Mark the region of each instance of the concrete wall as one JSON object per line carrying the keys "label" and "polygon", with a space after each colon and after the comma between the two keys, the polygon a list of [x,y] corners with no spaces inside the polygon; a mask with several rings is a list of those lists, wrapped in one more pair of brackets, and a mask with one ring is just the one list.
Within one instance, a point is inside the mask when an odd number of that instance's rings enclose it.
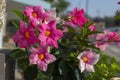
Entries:
{"label": "concrete wall", "polygon": [[0,48],[2,48],[3,44],[3,37],[5,34],[6,20],[6,0],[0,0]]}

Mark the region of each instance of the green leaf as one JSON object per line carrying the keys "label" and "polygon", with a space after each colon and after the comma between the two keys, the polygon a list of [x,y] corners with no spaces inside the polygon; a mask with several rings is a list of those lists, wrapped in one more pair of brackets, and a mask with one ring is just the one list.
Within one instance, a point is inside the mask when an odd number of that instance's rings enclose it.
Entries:
{"label": "green leaf", "polygon": [[26,22],[28,21],[28,17],[26,16],[21,12],[17,10],[13,10],[14,13],[21,19]]}
{"label": "green leaf", "polygon": [[117,19],[120,19],[120,15],[118,15],[114,17]]}
{"label": "green leaf", "polygon": [[83,38],[88,32],[87,30],[89,30],[85,27],[83,27],[81,31],[82,33]]}
{"label": "green leaf", "polygon": [[88,45],[88,49],[89,48],[93,49],[99,51],[101,50],[94,45]]}
{"label": "green leaf", "polygon": [[53,62],[52,64],[49,64],[46,72],[40,71],[39,69],[39,72],[37,76],[37,79],[40,80],[49,80],[52,75],[54,68]]}
{"label": "green leaf", "polygon": [[24,14],[21,12],[17,10],[13,10],[13,11],[19,18],[24,19]]}
{"label": "green leaf", "polygon": [[94,34],[103,33],[99,31],[91,31],[87,33],[84,37],[85,38],[89,36],[90,35]]}
{"label": "green leaf", "polygon": [[17,28],[15,29],[19,29],[19,25],[20,25],[18,21],[14,20],[12,20],[12,24]]}
{"label": "green leaf", "polygon": [[46,80],[47,79],[48,80],[48,77],[39,70],[38,72],[37,79],[38,80]]}
{"label": "green leaf", "polygon": [[[59,65],[60,71],[61,69],[61,73],[63,77],[63,79],[61,80],[76,80],[76,75],[75,77],[74,69],[73,68],[75,67],[68,62],[66,61],[61,61]],[[69,75],[68,76],[68,74],[69,74]]]}
{"label": "green leaf", "polygon": [[24,51],[20,49],[16,49],[12,51],[11,50],[10,57],[13,59],[17,59],[23,57],[27,55],[27,52]]}
{"label": "green leaf", "polygon": [[88,46],[88,41],[84,39],[80,40],[79,41],[81,45],[79,46],[83,47]]}
{"label": "green leaf", "polygon": [[34,80],[37,76],[38,71],[36,67],[37,66],[29,66],[24,72],[24,79],[27,80]]}
{"label": "green leaf", "polygon": [[58,65],[62,58],[58,58],[54,63],[54,70],[52,76],[53,80],[62,80],[61,76]]}
{"label": "green leaf", "polygon": [[29,60],[28,56],[26,57],[24,57],[17,59],[17,63],[19,68],[23,70],[26,70],[30,65],[29,64]]}
{"label": "green leaf", "polygon": [[50,64],[49,64],[46,72],[44,72],[45,75],[50,76],[52,75],[54,68],[54,64],[52,63]]}
{"label": "green leaf", "polygon": [[93,22],[89,21],[86,23],[85,23],[84,27],[89,28],[89,26],[93,25]]}
{"label": "green leaf", "polygon": [[69,32],[69,33],[74,34],[75,33],[75,29],[69,26],[68,28]]}
{"label": "green leaf", "polygon": [[78,68],[75,70],[75,75],[77,80],[84,80],[83,75]]}
{"label": "green leaf", "polygon": [[81,32],[82,36],[84,37],[85,36],[90,32],[92,31],[89,30],[89,26],[90,26],[94,23],[90,21],[86,23],[85,24],[82,29]]}

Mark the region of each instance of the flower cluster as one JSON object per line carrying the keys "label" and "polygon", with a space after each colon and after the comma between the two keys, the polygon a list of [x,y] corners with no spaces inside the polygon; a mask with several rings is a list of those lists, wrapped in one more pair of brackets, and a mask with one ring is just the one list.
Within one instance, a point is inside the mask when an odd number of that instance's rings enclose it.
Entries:
{"label": "flower cluster", "polygon": [[100,48],[100,50],[104,51],[106,48],[107,47],[114,42],[118,42],[119,47],[120,45],[120,35],[116,32],[112,32],[105,30],[104,31],[104,32],[100,34],[98,34],[96,38],[97,42],[96,43],[96,47]]}
{"label": "flower cluster", "polygon": [[[27,55],[29,60],[29,64],[32,65],[37,65],[38,68],[42,71],[47,71],[48,69],[49,63],[54,64],[55,67],[51,74],[54,79],[55,77],[54,73],[55,74],[60,76],[64,76],[68,73],[71,72],[71,79],[67,79],[70,80],[73,78],[73,74],[75,75],[77,74],[73,73],[76,69],[80,69],[81,71],[79,72],[83,72],[85,70],[90,72],[94,72],[95,71],[93,66],[98,62],[99,58],[99,54],[97,54],[101,51],[103,51],[112,43],[117,41],[120,46],[120,36],[118,33],[105,30],[102,32],[97,31],[93,23],[87,19],[84,15],[84,9],[79,9],[75,7],[69,14],[66,18],[60,19],[60,21],[57,19],[55,10],[44,10],[42,6],[27,6],[23,14],[19,12],[22,16],[19,27],[16,33],[13,37],[14,40],[18,47],[27,50],[28,54]],[[68,72],[63,71],[65,70],[64,68],[70,69],[66,71]],[[66,64],[66,67],[62,67],[65,66]]]}
{"label": "flower cluster", "polygon": [[[29,48],[31,53],[29,58],[30,62],[30,64],[37,64],[39,69],[45,71],[47,70],[47,65],[50,63],[55,61],[56,60],[55,56],[49,53],[49,48],[47,47],[53,47],[58,48],[58,46],[57,42],[63,35],[62,31],[58,29],[56,29],[56,18],[54,17],[55,13],[53,16],[54,11],[46,11],[40,6],[28,6],[24,11],[24,15],[28,17],[28,23],[25,23],[27,22],[21,20],[20,23],[20,27],[16,34],[13,37],[14,41],[17,43],[19,48]],[[36,45],[39,45],[35,48],[33,48],[34,45],[38,44]]]}

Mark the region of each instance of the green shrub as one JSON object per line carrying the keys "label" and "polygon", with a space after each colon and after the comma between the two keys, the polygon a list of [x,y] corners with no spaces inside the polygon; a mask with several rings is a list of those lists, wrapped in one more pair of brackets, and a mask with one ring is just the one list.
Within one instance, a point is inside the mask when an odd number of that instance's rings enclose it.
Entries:
{"label": "green shrub", "polygon": [[109,80],[110,78],[118,76],[120,73],[120,62],[116,61],[115,58],[108,56],[104,54],[102,54],[100,58],[100,62],[99,60],[98,64],[95,65],[95,73],[92,73],[84,72],[89,75],[84,75],[85,79],[86,80]]}

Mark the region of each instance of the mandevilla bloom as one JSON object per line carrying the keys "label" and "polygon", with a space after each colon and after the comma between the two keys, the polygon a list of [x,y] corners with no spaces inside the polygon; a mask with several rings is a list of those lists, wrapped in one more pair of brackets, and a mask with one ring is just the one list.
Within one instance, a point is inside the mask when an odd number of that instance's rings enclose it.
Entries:
{"label": "mandevilla bloom", "polygon": [[90,31],[95,31],[96,29],[94,25],[90,25],[89,27]]}
{"label": "mandevilla bloom", "polygon": [[109,47],[109,43],[107,42],[105,42],[99,41],[95,43],[95,46],[101,50],[101,51],[105,51],[106,48]]}
{"label": "mandevilla bloom", "polygon": [[55,61],[56,60],[55,56],[49,53],[48,54],[48,50],[47,46],[40,46],[42,47],[35,48],[31,48],[30,51],[31,53],[29,57],[30,64],[36,64],[40,70],[44,71],[48,70],[47,69],[48,64],[49,64]]}
{"label": "mandevilla bloom", "polygon": [[102,51],[103,51],[109,46],[107,37],[106,36],[106,30],[105,33],[103,33],[97,34],[96,39],[97,40],[95,44],[96,47],[98,48]]}
{"label": "mandevilla bloom", "polygon": [[120,37],[118,33],[116,32],[111,32],[106,30],[104,31],[109,42],[113,42],[118,40]]}
{"label": "mandevilla bloom", "polygon": [[99,48],[100,48],[100,50],[104,51],[109,45],[110,44],[114,42],[118,42],[118,46],[119,45],[120,39],[120,37],[118,33],[116,32],[111,32],[107,30],[104,30],[104,32],[99,34],[97,34],[96,41],[97,39],[95,46]]}
{"label": "mandevilla bloom", "polygon": [[[89,26],[90,31],[96,31],[96,29],[94,25],[93,24]],[[87,37],[94,37],[94,34],[90,35]]]}
{"label": "mandevilla bloom", "polygon": [[81,29],[83,25],[83,23],[84,25],[87,20],[84,16],[84,10],[83,9],[79,10],[78,10],[76,6],[73,11],[69,14],[69,23],[75,25],[79,25]]}
{"label": "mandevilla bloom", "polygon": [[35,26],[40,23],[43,19],[43,13],[45,12],[43,8],[41,7],[43,6],[27,6],[25,10],[24,11],[25,16],[29,17],[28,18],[29,23],[30,22],[32,26]]}
{"label": "mandevilla bloom", "polygon": [[38,40],[36,36],[35,35],[34,30],[31,26],[27,26],[27,25],[24,21],[20,21],[20,28],[13,37],[14,41],[18,44],[18,47],[22,48],[26,48],[38,42]]}
{"label": "mandevilla bloom", "polygon": [[54,8],[50,10],[46,10],[43,15],[44,18],[43,23],[48,23],[53,20],[58,20],[58,18],[56,16],[56,10]]}
{"label": "mandevilla bloom", "polygon": [[85,51],[79,54],[77,58],[80,60],[79,67],[79,68],[81,71],[82,73],[85,69],[90,72],[94,72],[94,67],[93,66],[98,62],[99,58],[99,54],[97,54],[91,50],[86,50],[88,51]]}
{"label": "mandevilla bloom", "polygon": [[63,36],[62,31],[57,29],[56,28],[56,21],[51,21],[47,24],[44,24],[44,23],[39,26],[40,36],[39,34],[39,39],[41,42],[41,46],[45,46],[46,45],[58,48],[57,40]]}

